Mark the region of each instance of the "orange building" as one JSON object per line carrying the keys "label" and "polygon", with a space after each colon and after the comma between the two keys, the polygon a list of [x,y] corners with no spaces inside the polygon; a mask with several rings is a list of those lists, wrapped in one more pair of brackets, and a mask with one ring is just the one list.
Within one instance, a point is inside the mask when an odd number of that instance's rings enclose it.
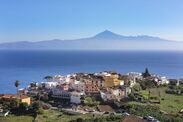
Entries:
{"label": "orange building", "polygon": [[27,96],[22,95],[10,94],[0,94],[0,99],[3,100],[8,101],[17,100],[17,98],[20,102],[24,103],[27,103],[29,106],[31,103],[31,98]]}

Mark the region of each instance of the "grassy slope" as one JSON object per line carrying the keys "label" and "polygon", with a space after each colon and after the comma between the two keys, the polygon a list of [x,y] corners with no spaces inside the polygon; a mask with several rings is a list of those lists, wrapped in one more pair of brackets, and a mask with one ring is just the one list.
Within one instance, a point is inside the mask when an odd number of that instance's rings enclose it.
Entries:
{"label": "grassy slope", "polygon": [[[71,115],[67,115],[62,113],[62,112],[51,110],[45,110],[43,114],[42,115],[38,115],[37,119],[35,119],[39,121],[37,122],[46,122],[44,121],[51,122],[67,122],[71,120],[73,120],[79,118],[85,119],[88,118],[93,118],[93,115],[91,114],[85,114]],[[99,115],[94,116],[96,117]]]}
{"label": "grassy slope", "polygon": [[9,115],[11,116],[4,117],[0,117],[0,122],[32,122],[33,118],[34,117],[28,116],[17,116]]}
{"label": "grassy slope", "polygon": [[[159,92],[160,90],[161,99],[161,103],[159,104],[155,104],[160,107],[160,109],[168,113],[175,114],[177,114],[183,107],[183,95],[182,95],[166,94],[165,92],[166,88],[164,87],[162,88],[156,88],[150,89],[151,93],[150,97],[151,96],[157,96],[159,99]],[[148,96],[148,90],[142,90],[144,91],[140,91],[140,95],[141,93],[146,99]],[[142,103],[134,102],[130,102],[130,104],[144,104]],[[154,103],[153,105],[155,105]]]}
{"label": "grassy slope", "polygon": [[[78,118],[87,119],[91,119],[92,117],[93,119],[93,114],[84,114],[72,115],[68,115],[64,114],[61,112],[53,110],[44,110],[43,114],[38,115],[36,119],[37,122],[67,122],[71,120],[76,120]],[[33,118],[34,117],[28,116],[15,116],[11,115],[7,117],[0,117],[0,122],[32,122]],[[102,115],[95,115],[94,117],[98,118],[102,117],[100,116]]]}
{"label": "grassy slope", "polygon": [[[61,112],[60,112],[53,110],[45,110],[43,114],[39,115],[38,115],[36,120],[39,122],[67,122],[74,119],[81,118],[85,119],[86,118],[92,118],[93,116],[92,114],[88,114],[82,115],[84,114],[74,115],[66,115]],[[33,118],[34,117],[28,116],[15,116],[11,115],[7,117],[0,117],[0,122],[32,122]]]}
{"label": "grassy slope", "polygon": [[163,98],[165,100],[161,100],[160,106],[161,110],[166,111],[166,112],[175,114],[179,112],[183,107],[183,95],[182,95],[166,94],[165,91],[166,88],[161,88],[157,89],[160,90],[161,95],[161,99]]}

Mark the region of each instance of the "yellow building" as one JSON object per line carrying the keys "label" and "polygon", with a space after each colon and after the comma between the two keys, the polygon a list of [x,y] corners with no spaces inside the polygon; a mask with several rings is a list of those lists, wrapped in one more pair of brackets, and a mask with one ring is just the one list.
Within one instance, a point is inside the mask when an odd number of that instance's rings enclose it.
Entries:
{"label": "yellow building", "polygon": [[22,96],[20,99],[20,102],[25,103],[27,103],[29,106],[31,103],[31,98],[26,96]]}
{"label": "yellow building", "polygon": [[22,95],[10,94],[0,94],[0,99],[3,100],[8,101],[17,100],[17,98],[20,102],[24,103],[27,103],[29,106],[31,103],[31,98],[27,96]]}
{"label": "yellow building", "polygon": [[119,86],[121,81],[121,80],[118,79],[118,77],[112,75],[110,76],[104,76],[104,86],[107,87]]}

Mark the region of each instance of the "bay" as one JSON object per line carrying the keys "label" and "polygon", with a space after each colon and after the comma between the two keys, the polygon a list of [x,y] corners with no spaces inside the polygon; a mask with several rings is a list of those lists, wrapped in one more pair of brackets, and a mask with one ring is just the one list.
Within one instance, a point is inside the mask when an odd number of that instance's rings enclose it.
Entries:
{"label": "bay", "polygon": [[169,78],[183,78],[183,52],[179,51],[78,51],[48,50],[0,50],[0,93],[15,93],[16,89],[14,85],[15,80],[20,80],[21,82],[20,87],[24,87],[28,85],[31,81],[41,82],[43,81],[43,77],[49,75],[66,75],[71,73],[82,72],[98,72],[108,70],[116,71],[123,74],[133,71],[134,72],[143,72],[147,66],[151,73],[158,74],[163,76],[167,76]]}

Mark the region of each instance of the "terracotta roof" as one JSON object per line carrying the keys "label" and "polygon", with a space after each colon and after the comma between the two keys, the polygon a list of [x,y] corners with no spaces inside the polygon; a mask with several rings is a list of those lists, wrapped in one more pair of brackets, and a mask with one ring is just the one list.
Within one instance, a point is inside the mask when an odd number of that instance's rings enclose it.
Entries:
{"label": "terracotta roof", "polygon": [[130,116],[126,116],[124,120],[121,121],[123,122],[147,122],[147,121],[140,118],[134,115],[128,115]]}
{"label": "terracotta roof", "polygon": [[98,105],[97,108],[98,108],[100,112],[114,112],[114,111],[111,106],[107,105]]}

